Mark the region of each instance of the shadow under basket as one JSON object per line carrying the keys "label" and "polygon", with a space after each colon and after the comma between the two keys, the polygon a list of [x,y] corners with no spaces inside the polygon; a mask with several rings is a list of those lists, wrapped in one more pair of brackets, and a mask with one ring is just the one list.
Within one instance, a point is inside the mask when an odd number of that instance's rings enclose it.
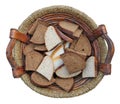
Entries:
{"label": "shadow under basket", "polygon": [[97,59],[97,67],[98,73],[97,77],[93,78],[86,78],[82,79],[80,75],[74,78],[75,82],[75,83],[72,90],[69,92],[65,92],[64,90],[60,90],[56,85],[52,85],[46,88],[38,87],[31,83],[29,74],[23,71],[24,67],[24,56],[22,52],[22,47],[24,47],[25,43],[16,39],[12,39],[12,36],[10,42],[7,48],[7,57],[12,67],[14,77],[20,76],[14,73],[21,73],[21,78],[28,87],[37,92],[46,96],[60,98],[72,97],[76,96],[81,95],[91,90],[97,86],[104,76],[111,73],[111,64],[112,57],[114,53],[114,46],[111,40],[108,36],[105,28],[104,25],[97,26],[95,22],[92,19],[82,12],[71,7],[65,6],[51,6],[53,7],[49,7],[38,10],[31,14],[28,18],[24,20],[22,24],[19,26],[18,31],[22,33],[23,34],[27,34],[28,31],[31,25],[39,18],[43,19],[45,21],[50,25],[53,25],[58,22],[62,20],[67,20],[77,24],[81,27],[88,38],[91,44],[93,50],[92,50],[94,55]]}

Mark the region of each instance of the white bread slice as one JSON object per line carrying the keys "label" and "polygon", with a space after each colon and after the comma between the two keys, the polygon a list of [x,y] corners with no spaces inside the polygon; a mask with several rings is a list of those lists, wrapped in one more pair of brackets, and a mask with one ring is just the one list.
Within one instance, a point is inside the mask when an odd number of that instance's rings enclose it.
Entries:
{"label": "white bread slice", "polygon": [[52,56],[56,50],[58,50],[61,45],[60,43],[58,46],[51,50],[47,52],[45,52],[45,54],[52,57]]}
{"label": "white bread slice", "polygon": [[66,67],[67,66],[64,66],[60,67],[60,68],[55,71],[57,72],[55,72],[58,77],[63,78],[70,78],[74,77],[78,75],[82,72],[81,70],[77,72],[70,74],[69,73]]}
{"label": "white bread slice", "polygon": [[64,49],[63,45],[61,45],[55,49],[51,56],[53,59],[59,56],[64,53]]}
{"label": "white bread slice", "polygon": [[64,47],[65,49],[70,47],[70,42],[66,42],[64,45]]}
{"label": "white bread slice", "polygon": [[55,28],[53,26],[49,26],[46,31],[45,34],[45,44],[48,51],[49,51],[59,44],[60,43],[62,42],[60,38],[56,32]]}
{"label": "white bread slice", "polygon": [[54,71],[64,64],[64,63],[60,56],[57,57],[51,60],[53,60],[54,67]]}
{"label": "white bread slice", "polygon": [[46,78],[49,80],[51,80],[51,79],[53,76],[54,68],[53,70],[54,66],[53,68],[53,63],[51,57],[47,56],[45,56],[43,60],[39,66],[36,71],[41,74]]}
{"label": "white bread slice", "polygon": [[66,21],[60,21],[59,24],[59,26],[63,29],[67,31],[71,31],[69,32],[73,33],[78,29],[79,25]]}
{"label": "white bread slice", "polygon": [[95,63],[96,60],[94,56],[92,56],[88,58],[86,62],[86,66],[84,70],[83,68],[82,77],[83,78],[92,77],[96,77],[96,66],[95,68],[96,64],[95,66],[96,61]]}

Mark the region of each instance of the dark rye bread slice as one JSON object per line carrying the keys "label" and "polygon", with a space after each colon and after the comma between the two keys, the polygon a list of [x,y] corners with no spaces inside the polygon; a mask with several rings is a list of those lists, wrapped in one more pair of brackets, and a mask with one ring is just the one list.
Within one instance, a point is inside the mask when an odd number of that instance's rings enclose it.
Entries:
{"label": "dark rye bread slice", "polygon": [[31,39],[30,38],[30,42],[31,42],[35,44],[44,44],[45,43],[45,39],[44,36],[45,38],[45,33],[47,29],[48,25],[46,23],[39,21],[39,22],[33,35]]}
{"label": "dark rye bread slice", "polygon": [[80,52],[84,52],[87,56],[91,55],[91,45],[87,37],[83,34],[82,34],[77,42],[74,47],[74,50]]}
{"label": "dark rye bread slice", "polygon": [[76,51],[72,49],[68,48],[67,49],[66,47],[65,52],[72,52],[78,54],[81,58],[85,60],[87,56],[86,55],[85,53]]}
{"label": "dark rye bread slice", "polygon": [[72,39],[59,30],[56,26],[55,29],[58,35],[64,40],[71,43],[73,42],[73,39]]}
{"label": "dark rye bread slice", "polygon": [[77,42],[77,40],[74,40],[70,45],[70,49],[74,49],[75,46]]}
{"label": "dark rye bread slice", "polygon": [[64,79],[60,78],[57,77],[55,82],[59,87],[68,92],[72,89],[74,83],[74,79],[73,78],[69,78],[65,79],[64,77]]}
{"label": "dark rye bread slice", "polygon": [[36,70],[41,62],[42,62],[43,58],[43,55],[38,52],[34,51],[29,52],[27,55],[26,53],[25,62],[25,70],[28,71],[36,71]]}
{"label": "dark rye bread slice", "polygon": [[62,61],[63,59],[64,64],[67,68],[69,73],[71,74],[79,71],[84,69],[86,65],[85,60],[78,55],[78,54],[71,52],[65,52],[65,53],[61,55]]}
{"label": "dark rye bread slice", "polygon": [[36,28],[38,24],[39,19],[37,19],[32,25],[28,31],[29,36],[30,35],[34,35],[32,34],[34,33]]}
{"label": "dark rye bread slice", "polygon": [[34,50],[34,44],[31,43],[31,44],[26,45],[24,49],[23,50],[23,54],[26,55],[30,52]]}
{"label": "dark rye bread slice", "polygon": [[47,49],[45,45],[43,44],[41,45],[35,45],[34,50],[39,51],[47,51]]}
{"label": "dark rye bread slice", "polygon": [[78,39],[83,31],[82,29],[77,29],[73,34],[73,36],[77,37]]}
{"label": "dark rye bread slice", "polygon": [[61,21],[60,20],[59,25],[63,30],[65,33],[72,34],[78,29],[79,25],[66,21]]}
{"label": "dark rye bread slice", "polygon": [[55,79],[53,77],[50,81],[48,80],[43,76],[40,74],[36,72],[33,72],[31,76],[31,82],[37,86],[44,87],[46,87],[53,84],[55,81]]}
{"label": "dark rye bread slice", "polygon": [[58,28],[63,32],[69,37],[73,39],[75,39],[79,36],[76,37],[76,35],[73,36],[73,33],[78,29],[79,25],[73,23],[68,21],[60,21],[58,25]]}

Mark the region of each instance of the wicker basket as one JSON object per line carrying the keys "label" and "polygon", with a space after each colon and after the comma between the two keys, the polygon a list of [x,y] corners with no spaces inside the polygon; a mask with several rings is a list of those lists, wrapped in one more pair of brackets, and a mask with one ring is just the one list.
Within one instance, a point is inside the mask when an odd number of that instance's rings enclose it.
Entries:
{"label": "wicker basket", "polygon": [[[50,23],[53,23],[57,16],[57,19],[61,19],[65,18],[77,23],[82,27],[84,28],[82,29],[88,33],[88,35],[92,33],[89,32],[97,29],[97,25],[96,24],[92,19],[82,12],[73,8],[66,6],[51,6],[53,7],[49,7],[38,10],[31,14],[28,18],[24,20],[22,24],[19,26],[18,31],[24,34],[26,34],[30,26],[34,23],[37,18],[41,18]],[[97,84],[101,81],[105,74],[104,72],[99,71],[97,77],[95,78],[89,79],[91,78],[86,79],[85,81],[81,80],[76,84],[78,84],[77,87],[73,88],[75,89],[69,92],[70,93],[61,90],[57,90],[57,88],[52,87],[48,88],[44,88],[38,87],[32,84],[30,80],[30,76],[26,73],[21,76],[21,78],[27,86],[31,88],[33,90],[41,94],[51,97],[57,97],[63,98],[68,97],[72,97],[76,96],[81,95],[91,90],[96,87]],[[110,65],[111,60],[114,52],[114,47],[112,42],[108,36],[109,35],[103,35],[98,38],[94,40],[94,42],[90,43],[94,46],[93,47],[95,46],[94,51],[95,51],[95,55],[98,59],[99,63]],[[24,66],[24,60],[23,62],[24,56],[23,58],[21,47],[25,46],[24,45],[24,43],[18,40],[15,40],[14,45],[11,45],[11,41],[9,44],[7,50],[7,57],[12,67],[14,69],[13,67],[15,67],[13,63],[12,65],[11,59],[15,62],[17,66],[22,67],[20,66]],[[108,48],[107,48],[106,43],[108,46]],[[97,68],[102,68],[103,67],[99,67]],[[10,60],[10,56],[12,57]],[[106,42],[105,44],[105,39],[106,41]],[[84,83],[81,82],[83,81]],[[101,69],[97,69],[99,70]],[[79,80],[79,77],[78,78]]]}

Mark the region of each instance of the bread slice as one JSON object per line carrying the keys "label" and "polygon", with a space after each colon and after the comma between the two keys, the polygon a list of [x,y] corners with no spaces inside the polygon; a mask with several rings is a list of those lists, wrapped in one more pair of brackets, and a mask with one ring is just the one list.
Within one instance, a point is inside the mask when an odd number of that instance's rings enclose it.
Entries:
{"label": "bread slice", "polygon": [[65,21],[60,21],[59,24],[60,27],[63,31],[64,32],[68,34],[73,34],[78,28],[80,26],[71,22]]}
{"label": "bread slice", "polygon": [[58,68],[64,64],[64,63],[60,56],[56,56],[58,57],[52,59],[53,61],[54,67],[54,71],[58,69]]}
{"label": "bread slice", "polygon": [[33,72],[31,76],[31,82],[37,86],[44,87],[46,87],[53,84],[55,81],[55,79],[53,77],[50,81],[48,80],[43,76],[40,74],[36,72]]}
{"label": "bread slice", "polygon": [[59,45],[59,46],[55,48],[55,49],[51,55],[52,59],[53,59],[59,56],[64,53],[64,46],[63,45]]}
{"label": "bread slice", "polygon": [[56,31],[59,36],[64,40],[71,43],[73,42],[73,39],[72,39],[66,35],[57,28],[55,28]]}
{"label": "bread slice", "polygon": [[70,49],[74,49],[77,42],[77,40],[74,40],[70,45]]}
{"label": "bread slice", "polygon": [[67,48],[66,47],[65,52],[72,52],[78,54],[81,58],[85,60],[87,56],[84,52],[79,52],[69,48]]}
{"label": "bread slice", "polygon": [[86,62],[86,66],[82,73],[82,78],[92,77],[96,77],[96,60],[94,56],[90,56],[87,60]]}
{"label": "bread slice", "polygon": [[63,78],[70,78],[74,77],[78,75],[82,72],[81,70],[72,74],[69,73],[67,68],[65,67],[67,66],[62,65],[64,66],[62,66],[55,71],[57,72],[55,72],[58,77]]}
{"label": "bread slice", "polygon": [[64,79],[60,78],[56,78],[56,79],[55,83],[64,90],[68,92],[71,90],[74,83],[74,79],[72,78]]}
{"label": "bread slice", "polygon": [[28,71],[35,71],[39,65],[42,61],[43,59],[43,55],[38,52],[34,51],[29,52],[27,55],[26,53],[25,62],[25,70]]}
{"label": "bread slice", "polygon": [[88,39],[85,35],[82,34],[79,39],[75,45],[74,50],[79,52],[83,52],[87,55],[89,55],[87,56],[91,55],[91,45]]}
{"label": "bread slice", "polygon": [[50,56],[45,56],[43,60],[39,66],[36,71],[42,75],[49,80],[51,80],[53,76],[54,68],[52,60]]}
{"label": "bread slice", "polygon": [[44,44],[42,45],[36,45],[34,48],[34,50],[41,51],[47,51],[47,49],[45,45]]}
{"label": "bread slice", "polygon": [[38,20],[39,22],[38,18],[32,25],[28,31],[28,34],[33,35],[35,31],[38,24]]}
{"label": "bread slice", "polygon": [[45,34],[45,44],[48,51],[49,51],[59,44],[60,43],[62,42],[60,38],[56,32],[54,27],[53,26],[49,26],[47,29],[46,33]]}
{"label": "bread slice", "polygon": [[69,73],[71,74],[77,72],[81,70],[81,71],[85,68],[86,64],[84,59],[81,58],[78,54],[71,52],[67,52],[63,54],[62,53],[61,57],[63,61],[65,66],[67,67]]}
{"label": "bread slice", "polygon": [[23,54],[26,55],[30,52],[34,50],[34,44],[28,44],[28,46],[27,44],[23,50]]}
{"label": "bread slice", "polygon": [[83,30],[81,29],[77,29],[73,34],[73,36],[77,37],[78,38],[79,38]]}
{"label": "bread slice", "polygon": [[52,57],[54,55],[55,51],[59,49],[61,46],[61,44],[58,45],[53,49],[47,52],[45,52],[45,54]]}
{"label": "bread slice", "polygon": [[70,42],[66,42],[64,45],[64,49],[71,47],[70,46]]}
{"label": "bread slice", "polygon": [[45,39],[44,36],[45,38],[45,33],[47,29],[47,26],[39,23],[31,39],[30,40],[32,43],[37,44],[44,44],[45,43]]}

